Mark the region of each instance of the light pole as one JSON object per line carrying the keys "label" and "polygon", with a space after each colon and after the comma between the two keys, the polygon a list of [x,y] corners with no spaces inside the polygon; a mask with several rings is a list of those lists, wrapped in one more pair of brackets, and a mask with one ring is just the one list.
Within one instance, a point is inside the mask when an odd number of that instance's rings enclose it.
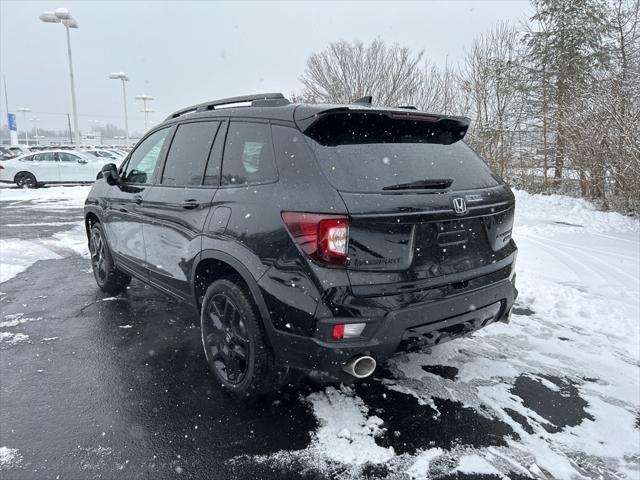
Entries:
{"label": "light pole", "polygon": [[30,108],[24,107],[20,107],[15,110],[23,113],[23,120],[25,135],[25,143],[27,147],[29,145],[28,140],[28,135],[26,125],[26,114],[32,111]]}
{"label": "light pole", "polygon": [[152,109],[148,109],[147,106],[147,101],[151,101],[154,100],[154,97],[150,95],[142,94],[143,95],[139,95],[135,96],[136,100],[141,100],[143,103],[143,109],[141,110],[145,115],[145,131],[148,130],[148,114],[153,111]]}
{"label": "light pole", "polygon": [[59,8],[52,12],[48,11],[41,14],[39,18],[42,21],[46,23],[61,23],[65,26],[66,32],[68,57],[69,61],[70,86],[71,91],[74,127],[74,139],[76,146],[80,147],[80,134],[78,126],[78,119],[73,70],[69,28],[79,28],[77,20],[73,18],[67,9],[63,8]]}
{"label": "light pole", "polygon": [[37,121],[38,122],[41,120],[37,117],[33,117],[29,120],[34,123],[35,127],[35,132],[36,145],[39,145],[39,140],[38,125]]}
{"label": "light pole", "polygon": [[128,79],[127,75],[123,72],[118,72],[112,73],[109,76],[110,79],[118,79],[122,81],[123,95],[124,112],[125,120],[125,132],[126,144],[129,145],[129,138],[128,117],[127,112],[126,89],[126,83]]}

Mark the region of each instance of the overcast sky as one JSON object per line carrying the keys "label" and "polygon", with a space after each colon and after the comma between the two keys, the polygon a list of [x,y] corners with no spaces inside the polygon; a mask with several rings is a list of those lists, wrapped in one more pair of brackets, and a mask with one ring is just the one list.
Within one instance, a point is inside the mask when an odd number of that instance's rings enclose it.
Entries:
{"label": "overcast sky", "polygon": [[[78,21],[80,28],[71,31],[72,47],[81,131],[89,129],[91,120],[123,126],[121,84],[107,78],[109,72],[124,71],[129,75],[128,98],[130,131],[143,130],[143,116],[133,96],[144,93],[154,95],[152,122],[159,122],[175,109],[212,99],[249,93],[279,91],[286,95],[301,88],[298,79],[310,54],[326,47],[329,42],[342,39],[368,42],[379,36],[388,43],[396,42],[422,51],[436,63],[457,62],[475,37],[499,20],[517,21],[529,15],[530,7],[526,0],[389,2],[305,2],[109,1],[0,1],[0,71],[6,77],[10,110],[28,106],[38,115],[41,127],[61,129],[67,127],[65,113],[71,111],[68,68],[64,27],[58,24],[44,24],[37,18],[44,11],[66,6]],[[6,108],[3,91],[1,104],[2,124],[6,123]],[[17,116],[20,131],[22,114]]]}

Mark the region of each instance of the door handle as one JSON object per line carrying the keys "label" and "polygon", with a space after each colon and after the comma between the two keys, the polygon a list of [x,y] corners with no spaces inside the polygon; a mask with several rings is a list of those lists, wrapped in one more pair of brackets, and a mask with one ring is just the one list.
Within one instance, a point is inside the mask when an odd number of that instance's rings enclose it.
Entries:
{"label": "door handle", "polygon": [[133,198],[135,203],[138,205],[142,204],[143,203],[143,199],[141,195],[135,195]]}
{"label": "door handle", "polygon": [[194,199],[184,200],[180,205],[184,208],[187,209],[194,209],[198,207],[199,205],[199,203]]}

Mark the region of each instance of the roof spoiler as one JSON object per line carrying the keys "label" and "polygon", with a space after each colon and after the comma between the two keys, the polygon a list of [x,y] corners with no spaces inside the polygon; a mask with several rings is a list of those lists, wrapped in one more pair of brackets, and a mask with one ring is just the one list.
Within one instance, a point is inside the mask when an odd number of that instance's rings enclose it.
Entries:
{"label": "roof spoiler", "polygon": [[401,107],[387,108],[383,107],[379,108],[364,108],[354,105],[353,107],[345,106],[333,107],[329,107],[324,110],[310,109],[306,111],[302,108],[297,108],[295,112],[295,122],[301,131],[305,132],[312,128],[320,120],[332,115],[349,114],[384,115],[395,120],[400,120],[432,123],[441,130],[446,130],[452,132],[454,141],[462,140],[466,134],[471,122],[470,118],[466,117],[435,114],[419,111],[414,108]]}
{"label": "roof spoiler", "polygon": [[205,111],[215,110],[218,107],[227,106],[239,103],[251,103],[251,106],[259,106],[259,107],[288,105],[290,103],[282,93],[264,93],[233,97],[210,101],[194,105],[177,111],[168,116],[165,121],[177,118],[183,115]]}

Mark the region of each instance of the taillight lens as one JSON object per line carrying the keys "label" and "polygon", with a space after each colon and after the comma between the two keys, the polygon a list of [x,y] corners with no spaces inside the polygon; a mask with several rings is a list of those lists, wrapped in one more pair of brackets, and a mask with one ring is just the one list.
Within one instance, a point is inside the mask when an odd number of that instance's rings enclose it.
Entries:
{"label": "taillight lens", "polygon": [[347,259],[348,233],[348,217],[341,215],[331,215],[300,212],[282,212],[282,218],[290,234],[303,251],[310,257],[320,263],[330,265],[345,266]]}

